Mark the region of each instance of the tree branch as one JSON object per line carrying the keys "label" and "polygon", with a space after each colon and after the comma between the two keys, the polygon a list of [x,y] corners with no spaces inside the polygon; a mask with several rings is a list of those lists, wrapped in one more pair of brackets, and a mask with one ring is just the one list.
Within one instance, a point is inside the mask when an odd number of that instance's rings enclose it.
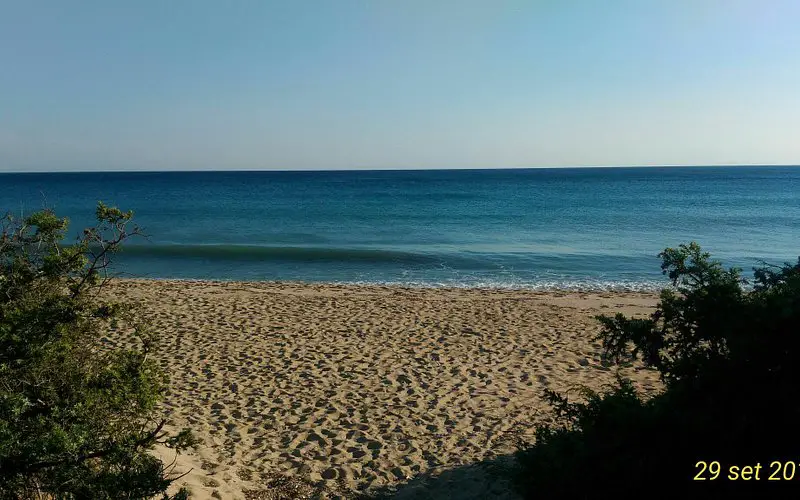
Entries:
{"label": "tree branch", "polygon": [[[42,461],[29,464],[22,464],[22,460],[17,460],[11,459],[9,464],[3,464],[3,468],[12,472],[28,474],[52,467],[68,465],[77,465],[88,460],[96,458],[100,458],[110,454],[115,450],[109,449],[105,449],[94,452],[83,454],[73,458],[65,458],[54,460]],[[133,448],[136,449],[154,443],[161,436],[162,430],[167,421],[165,419],[160,421],[156,428],[143,437],[133,443]]]}

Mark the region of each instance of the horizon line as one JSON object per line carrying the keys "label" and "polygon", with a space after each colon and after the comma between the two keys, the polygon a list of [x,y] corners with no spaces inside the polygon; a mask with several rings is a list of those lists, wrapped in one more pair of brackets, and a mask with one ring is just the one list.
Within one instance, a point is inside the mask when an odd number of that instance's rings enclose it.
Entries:
{"label": "horizon line", "polygon": [[487,170],[547,170],[570,169],[606,169],[629,168],[731,168],[776,167],[800,167],[800,164],[705,164],[701,165],[681,164],[618,165],[587,165],[565,166],[534,166],[512,167],[366,167],[340,168],[261,168],[239,169],[216,169],[212,168],[202,169],[124,169],[102,170],[75,170],[71,169],[59,170],[0,170],[0,174],[32,174],[55,173],[134,173],[201,172],[364,172],[387,171],[436,171]]}

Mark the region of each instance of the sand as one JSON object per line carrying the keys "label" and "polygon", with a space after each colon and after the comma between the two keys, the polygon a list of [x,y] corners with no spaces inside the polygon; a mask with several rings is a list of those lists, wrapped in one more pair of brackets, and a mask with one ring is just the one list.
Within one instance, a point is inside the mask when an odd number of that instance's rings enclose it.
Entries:
{"label": "sand", "polygon": [[[547,405],[541,400],[544,388],[572,392],[579,383],[597,390],[614,381],[614,370],[601,363],[599,344],[591,340],[599,328],[592,316],[599,313],[650,314],[658,298],[642,293],[571,293],[266,283],[123,280],[108,289],[118,297],[139,301],[163,340],[157,359],[171,375],[170,391],[164,406],[171,428],[191,427],[203,443],[195,450],[177,457],[175,472],[189,472],[175,484],[188,486],[194,498],[351,497],[362,491],[390,493],[400,498],[516,498],[507,485],[479,464],[508,464],[517,437],[530,438],[533,424],[548,418]],[[654,392],[661,389],[655,372],[633,366],[622,371],[643,391]],[[160,446],[156,452],[170,462],[176,457],[173,451]]]}

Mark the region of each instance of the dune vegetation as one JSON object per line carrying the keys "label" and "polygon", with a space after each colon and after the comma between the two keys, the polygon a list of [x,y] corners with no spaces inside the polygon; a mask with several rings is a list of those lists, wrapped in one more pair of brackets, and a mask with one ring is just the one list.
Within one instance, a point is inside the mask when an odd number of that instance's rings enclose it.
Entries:
{"label": "dune vegetation", "polygon": [[[189,431],[171,435],[163,431],[164,422],[156,409],[167,388],[167,376],[151,358],[158,345],[156,336],[131,304],[118,303],[100,298],[110,260],[124,240],[139,232],[129,226],[133,214],[99,204],[96,211],[97,226],[85,230],[74,245],[61,244],[69,223],[46,209],[19,220],[9,215],[4,219],[0,236],[0,498],[87,498],[98,499],[147,498],[164,493],[171,481],[169,467],[148,452],[155,443],[166,443],[179,450],[193,443]],[[111,332],[136,338],[132,348],[108,349],[102,341]],[[185,497],[184,491],[173,498]]]}
{"label": "dune vegetation", "polygon": [[625,492],[656,492],[664,486],[677,487],[689,493],[707,491],[741,492],[751,488],[763,497],[796,484],[799,442],[796,425],[800,412],[797,383],[800,371],[800,264],[757,268],[751,283],[743,278],[740,269],[726,269],[693,243],[664,250],[662,268],[674,285],[662,291],[657,309],[649,319],[630,319],[621,314],[597,317],[604,327],[599,336],[607,356],[620,365],[637,359],[657,370],[666,390],[652,398],[642,398],[624,378],[606,392],[585,391],[583,401],[572,401],[550,390],[545,394],[554,408],[555,422],[538,426],[533,445],[522,444],[517,456],[516,485],[529,498],[617,496]]}

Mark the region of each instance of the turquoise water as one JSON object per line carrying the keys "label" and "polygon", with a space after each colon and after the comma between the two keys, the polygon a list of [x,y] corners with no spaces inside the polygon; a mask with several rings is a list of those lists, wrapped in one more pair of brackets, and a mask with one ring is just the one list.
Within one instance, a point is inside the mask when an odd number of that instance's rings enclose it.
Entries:
{"label": "turquoise water", "polygon": [[685,167],[659,168],[302,172],[183,172],[0,174],[0,210],[27,213],[47,205],[73,220],[71,234],[90,223],[97,199],[132,211],[150,239],[131,242],[117,260],[117,270],[133,276],[156,278],[287,280],[357,283],[392,283],[427,286],[477,286],[527,288],[652,289],[664,284],[657,255],[664,247],[695,240],[727,264],[750,269],[762,260],[774,263],[796,260],[800,251],[800,167]]}

